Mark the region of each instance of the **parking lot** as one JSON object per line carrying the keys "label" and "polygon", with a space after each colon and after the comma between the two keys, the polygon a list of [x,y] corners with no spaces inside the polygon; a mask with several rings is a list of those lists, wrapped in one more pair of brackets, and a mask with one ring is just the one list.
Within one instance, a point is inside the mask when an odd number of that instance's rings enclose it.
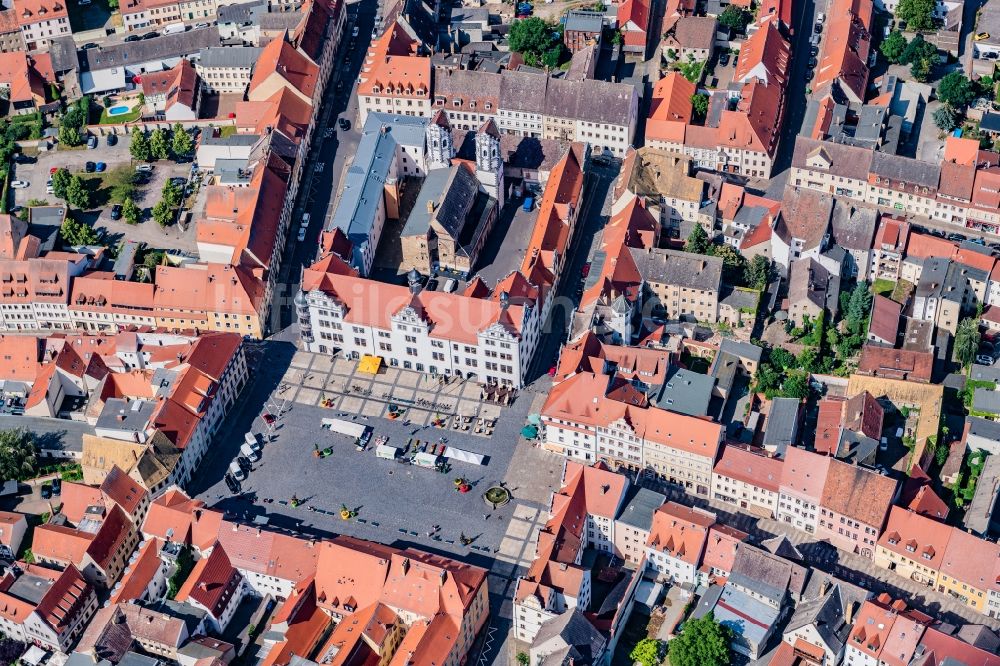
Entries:
{"label": "parking lot", "polygon": [[[103,229],[112,242],[127,238],[145,243],[152,248],[180,250],[190,252],[196,251],[196,236],[193,224],[184,232],[176,224],[162,230],[148,215],[138,225],[132,226],[121,220],[112,220],[110,214],[112,184],[135,165],[129,153],[129,136],[120,136],[116,145],[108,146],[102,138],[96,149],[52,150],[38,153],[36,162],[31,164],[16,164],[14,178],[29,182],[29,188],[13,189],[15,205],[23,206],[32,201],[60,202],[54,195],[46,193],[46,185],[52,168],[64,167],[81,176],[91,191],[93,209],[79,216],[99,230]],[[136,186],[133,199],[140,208],[149,209],[158,202],[163,185],[171,177],[188,177],[191,164],[162,160],[154,163],[154,169],[147,183]],[[107,169],[102,173],[85,173],[86,162],[104,162]]]}
{"label": "parking lot", "polygon": [[[501,545],[518,498],[516,490],[538,471],[535,458],[524,457],[525,470],[515,471],[510,466],[534,396],[519,398],[509,407],[480,400],[480,385],[469,382],[440,383],[419,373],[389,367],[366,379],[354,369],[358,363],[297,351],[281,383],[263,409],[278,418],[270,428],[260,417],[253,424],[267,443],[242,486],[242,496],[234,497],[221,479],[200,495],[204,500],[248,521],[264,513],[275,526],[322,533],[344,533],[388,543],[399,540],[420,543],[453,553],[492,555]],[[387,436],[388,444],[401,448],[412,442],[439,443],[445,438],[447,445],[485,456],[483,466],[451,459],[448,472],[376,457],[374,439]],[[321,428],[324,417],[351,420],[371,426],[372,440],[366,450],[357,451],[352,438]],[[487,488],[506,479],[516,501],[494,510],[481,497]],[[491,436],[474,432],[481,417],[496,422]],[[386,418],[389,402],[405,410],[396,420]],[[463,477],[472,488],[466,493],[457,492],[454,480]],[[357,517],[346,521],[339,516],[342,507],[357,511]],[[406,402],[417,395],[439,407]],[[447,417],[445,428],[429,425],[440,417]],[[318,458],[316,450],[330,447],[331,455]],[[453,428],[454,414],[464,414],[459,428]],[[542,488],[559,482],[545,478]],[[558,476],[556,470],[545,470],[547,476]],[[303,505],[291,507],[293,496]],[[461,536],[473,541],[463,547]],[[327,399],[331,407],[320,406]]]}

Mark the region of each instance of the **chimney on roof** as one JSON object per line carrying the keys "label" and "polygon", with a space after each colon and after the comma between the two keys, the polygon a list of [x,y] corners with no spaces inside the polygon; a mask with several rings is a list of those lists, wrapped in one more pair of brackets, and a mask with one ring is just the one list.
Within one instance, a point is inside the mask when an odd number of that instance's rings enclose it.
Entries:
{"label": "chimney on roof", "polygon": [[851,625],[853,622],[853,618],[855,610],[855,602],[851,601],[847,605],[845,612],[845,620],[846,624]]}
{"label": "chimney on roof", "polygon": [[401,567],[404,575],[407,574],[410,567],[410,562],[409,558],[404,558],[401,563]]}
{"label": "chimney on roof", "polygon": [[441,572],[440,573],[440,585],[444,585],[447,579],[447,570],[442,568]]}

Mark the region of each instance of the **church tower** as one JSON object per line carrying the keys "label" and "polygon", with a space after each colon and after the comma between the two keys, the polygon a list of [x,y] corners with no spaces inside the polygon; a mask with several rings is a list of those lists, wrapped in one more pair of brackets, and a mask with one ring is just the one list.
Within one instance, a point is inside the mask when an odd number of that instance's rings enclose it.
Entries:
{"label": "church tower", "polygon": [[443,110],[438,110],[432,118],[426,129],[427,163],[428,170],[442,168],[450,166],[451,160],[455,155],[455,149],[453,141],[452,130],[446,114]]}
{"label": "church tower", "polygon": [[480,127],[475,137],[476,165],[476,176],[486,192],[498,201],[500,207],[504,206],[504,193],[503,162],[501,157],[500,138],[500,133],[494,121],[490,118]]}

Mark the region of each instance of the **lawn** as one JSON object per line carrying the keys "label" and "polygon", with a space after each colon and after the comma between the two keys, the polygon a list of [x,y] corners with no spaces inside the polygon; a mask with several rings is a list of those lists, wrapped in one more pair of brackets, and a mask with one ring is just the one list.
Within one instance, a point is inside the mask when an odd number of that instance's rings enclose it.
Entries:
{"label": "lawn", "polygon": [[897,284],[893,281],[882,278],[877,278],[872,285],[872,290],[873,294],[890,297]]}
{"label": "lawn", "polygon": [[103,109],[99,122],[99,124],[116,124],[132,122],[136,121],[141,117],[143,104],[137,104],[132,110],[127,113],[110,116],[107,109]]}
{"label": "lawn", "polygon": [[237,129],[235,125],[226,125],[218,128],[219,132],[219,137],[223,139],[227,138],[235,134]]}
{"label": "lawn", "polygon": [[119,166],[102,173],[78,173],[84,181],[85,185],[91,193],[91,208],[102,208],[115,203],[122,204],[126,198],[130,196],[134,199],[142,199],[137,196],[136,179],[134,170],[127,166]]}

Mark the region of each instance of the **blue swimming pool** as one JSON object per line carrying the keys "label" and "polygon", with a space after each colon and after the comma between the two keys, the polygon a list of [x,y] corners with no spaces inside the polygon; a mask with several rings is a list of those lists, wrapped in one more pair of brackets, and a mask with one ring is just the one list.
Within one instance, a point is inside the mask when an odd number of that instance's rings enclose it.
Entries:
{"label": "blue swimming pool", "polygon": [[107,115],[112,116],[122,115],[131,111],[131,108],[127,105],[117,105],[112,107],[107,110]]}

